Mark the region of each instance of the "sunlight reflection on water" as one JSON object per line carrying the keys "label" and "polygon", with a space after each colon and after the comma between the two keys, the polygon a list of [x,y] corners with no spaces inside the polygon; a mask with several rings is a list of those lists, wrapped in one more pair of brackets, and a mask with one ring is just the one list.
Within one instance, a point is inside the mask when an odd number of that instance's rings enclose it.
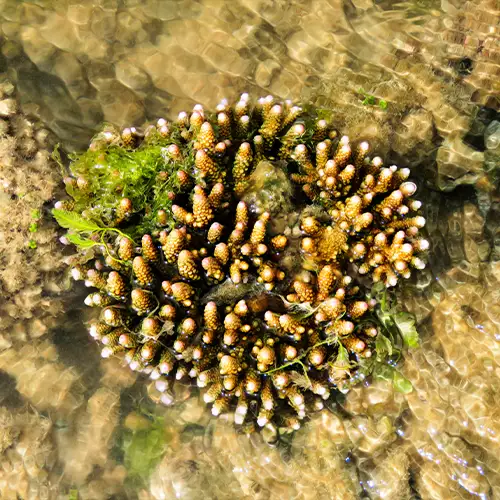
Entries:
{"label": "sunlight reflection on water", "polygon": [[[329,410],[318,414],[296,435],[271,448],[258,436],[238,436],[224,419],[213,421],[192,389],[180,386],[175,395],[178,403],[167,409],[149,402],[160,397],[156,390],[112,359],[102,363],[85,330],[81,291],[59,295],[68,285],[62,278],[62,265],[50,267],[50,259],[60,262],[62,249],[51,245],[46,259],[23,286],[6,287],[6,306],[0,306],[0,386],[6,395],[0,413],[0,497],[15,498],[14,490],[23,498],[63,498],[72,488],[83,498],[257,498],[429,498],[500,497],[499,405],[497,392],[500,386],[498,193],[500,64],[499,13],[495,0],[421,0],[406,2],[359,0],[267,1],[245,0],[230,3],[217,1],[101,0],[92,2],[0,0],[1,68],[16,85],[24,111],[38,117],[67,149],[82,149],[104,120],[123,127],[174,115],[198,102],[211,109],[223,97],[233,98],[243,91],[292,99],[333,109],[339,128],[353,136],[367,138],[379,153],[402,166],[411,166],[427,185],[428,229],[433,252],[429,274],[398,293],[407,308],[418,316],[422,348],[408,354],[402,371],[415,388],[409,395],[398,394],[384,381],[361,384]],[[23,269],[15,258],[0,281],[14,283]],[[20,213],[10,212],[12,226],[28,227],[30,218]],[[41,169],[30,182],[38,185],[59,174]],[[45,187],[39,199],[52,200],[55,191]],[[48,229],[47,241],[56,241],[55,231]]]}

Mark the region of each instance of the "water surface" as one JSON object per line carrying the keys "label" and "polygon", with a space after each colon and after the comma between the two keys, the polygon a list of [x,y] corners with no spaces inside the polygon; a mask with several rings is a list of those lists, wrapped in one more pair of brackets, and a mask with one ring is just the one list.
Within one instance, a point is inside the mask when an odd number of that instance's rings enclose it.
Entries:
{"label": "water surface", "polygon": [[[18,90],[1,89],[5,100],[10,92],[37,126],[17,119],[14,146],[0,133],[0,176],[7,192],[1,198],[0,403],[0,498],[266,499],[271,498],[323,499],[500,498],[499,426],[500,330],[499,198],[498,179],[500,144],[500,6],[496,0],[419,0],[402,2],[362,0],[265,1],[109,0],[81,2],[0,0],[0,70]],[[172,116],[199,103],[212,109],[222,97],[234,98],[242,92],[284,98],[333,109],[338,128],[351,136],[368,140],[379,154],[402,166],[410,166],[421,184],[432,251],[428,271],[398,292],[401,300],[418,318],[423,347],[406,355],[401,370],[415,388],[409,395],[399,394],[386,381],[369,381],[314,418],[295,435],[270,447],[265,436],[241,437],[224,419],[214,420],[190,388],[178,386],[174,407],[157,406],[158,393],[146,380],[124,368],[118,359],[102,361],[83,324],[87,314],[81,305],[85,292],[69,285],[63,260],[66,254],[44,210],[60,195],[60,171],[33,150],[48,151],[56,141],[67,151],[83,149],[103,121],[123,127]],[[34,204],[43,210],[39,232],[28,234]],[[34,238],[37,249],[25,247]]]}

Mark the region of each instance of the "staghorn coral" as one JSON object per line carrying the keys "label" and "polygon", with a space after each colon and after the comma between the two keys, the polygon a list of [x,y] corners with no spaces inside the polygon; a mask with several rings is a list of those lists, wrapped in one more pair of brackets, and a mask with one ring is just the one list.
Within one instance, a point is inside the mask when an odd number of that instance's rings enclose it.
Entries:
{"label": "staghorn coral", "polygon": [[360,262],[359,273],[365,274],[371,271],[374,282],[384,281],[387,286],[396,286],[399,275],[407,279],[411,274],[411,267],[422,269],[426,265],[416,254],[429,249],[427,240],[417,238],[418,232],[425,224],[425,219],[417,214],[421,207],[421,202],[410,199],[416,190],[416,184],[406,181],[410,174],[410,169],[398,169],[395,165],[385,169],[379,156],[368,162],[364,162],[369,146],[363,141],[354,154],[347,136],[340,140],[332,159],[328,159],[331,147],[330,141],[319,142],[316,147],[316,160],[314,165],[305,152],[305,145],[295,147],[295,158],[304,173],[292,175],[292,179],[303,185],[303,190],[312,200],[325,204],[328,211],[327,223],[323,224],[314,215],[303,218],[301,229],[305,235],[302,241],[302,248],[306,255],[320,261],[337,261],[340,253],[346,253],[350,261]]}
{"label": "staghorn coral", "polygon": [[[143,132],[126,128],[121,134],[108,130],[95,137],[88,153],[75,159],[65,183],[72,200],[58,202],[53,213],[62,226],[70,229],[67,239],[85,249],[80,263],[73,268],[73,277],[96,289],[85,300],[86,305],[101,309],[99,318],[90,324],[89,333],[102,344],[103,358],[122,352],[131,368],[148,374],[155,381],[165,405],[173,402],[168,380],[194,377],[214,415],[234,409],[234,421],[246,431],[272,424],[285,429],[297,429],[308,411],[321,409],[333,390],[349,390],[349,379],[364,361],[372,357],[379,331],[373,313],[374,299],[366,299],[355,277],[370,273],[374,282],[383,281],[388,288],[397,284],[398,277],[409,278],[411,266],[421,270],[426,264],[414,254],[426,251],[428,242],[416,236],[426,220],[418,214],[421,203],[411,199],[417,187],[408,181],[409,169],[383,168],[381,159],[367,157],[369,146],[363,141],[353,154],[348,137],[339,138],[331,124],[287,101],[281,104],[271,96],[259,99],[254,107],[245,93],[233,107],[223,100],[213,121],[198,104],[190,115],[182,111],[174,124],[161,119]],[[266,211],[265,195],[255,204],[246,202],[254,186],[253,174],[262,164],[277,163],[296,185],[293,200],[295,226],[279,230],[273,219],[279,212],[273,195]]]}

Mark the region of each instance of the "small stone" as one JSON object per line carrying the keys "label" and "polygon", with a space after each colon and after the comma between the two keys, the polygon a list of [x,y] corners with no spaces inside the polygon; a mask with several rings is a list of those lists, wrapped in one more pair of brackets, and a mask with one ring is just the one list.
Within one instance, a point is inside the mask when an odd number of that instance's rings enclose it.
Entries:
{"label": "small stone", "polygon": [[16,112],[17,108],[16,101],[13,99],[5,99],[1,101],[0,102],[0,116],[3,117],[8,117],[13,116]]}
{"label": "small stone", "polygon": [[151,421],[143,415],[137,412],[130,412],[125,418],[123,424],[124,428],[134,431],[143,430],[148,429],[151,425]]}
{"label": "small stone", "polygon": [[8,133],[9,128],[9,124],[7,121],[0,119],[0,138],[4,136]]}
{"label": "small stone", "polygon": [[115,73],[112,67],[104,62],[98,61],[92,61],[87,67],[87,72],[88,78],[91,84],[98,90],[103,89],[110,85],[114,81],[115,77]]}
{"label": "small stone", "polygon": [[8,80],[6,80],[0,83],[0,98],[8,97],[12,95],[14,92],[15,88],[13,84]]}
{"label": "small stone", "polygon": [[76,56],[65,52],[61,52],[57,57],[54,67],[56,73],[68,86],[80,81],[84,80],[84,73],[83,68]]}
{"label": "small stone", "polygon": [[[156,53],[144,60],[144,67],[150,76],[154,84],[157,88],[175,96],[181,97],[185,96],[174,76],[171,75],[170,67],[172,59],[165,55],[160,53]],[[175,113],[178,109],[173,109],[172,112]],[[178,110],[181,110],[182,102]]]}
{"label": "small stone", "polygon": [[101,9],[94,8],[92,14],[92,18],[90,22],[90,27],[93,34],[97,37],[102,40],[111,40],[115,37],[116,20],[114,12]]}
{"label": "small stone", "polygon": [[268,59],[258,64],[255,74],[255,80],[257,84],[262,87],[267,87],[269,86],[276,71],[279,70],[280,66],[275,60]]}
{"label": "small stone", "polygon": [[492,121],[488,126],[485,132],[485,145],[488,150],[495,150],[499,148],[500,144],[500,121]]}
{"label": "small stone", "polygon": [[157,19],[163,21],[169,21],[175,19],[177,16],[177,5],[175,1],[169,0],[150,0],[143,3],[143,7],[144,13],[154,19]]}
{"label": "small stone", "polygon": [[476,183],[483,173],[484,157],[484,153],[475,150],[463,142],[461,135],[459,133],[449,135],[443,142],[439,149],[436,157],[438,174],[438,187],[441,189],[450,190],[458,185],[465,184],[472,184]]}
{"label": "small stone", "polygon": [[143,29],[143,25],[140,19],[133,15],[133,12],[120,12],[117,17],[116,37],[116,41],[125,47],[131,47],[147,41],[149,34]]}
{"label": "small stone", "polygon": [[148,76],[144,71],[137,67],[137,65],[130,61],[122,60],[115,65],[116,76],[119,82],[133,90],[146,90],[150,84],[150,80]]}
{"label": "small stone", "polygon": [[103,85],[100,90],[99,95],[99,100],[104,114],[105,120],[123,126],[129,123],[141,123],[144,119],[144,110],[143,105],[139,98],[130,90],[125,87],[120,83],[116,81],[112,81],[109,85]]}
{"label": "small stone", "polygon": [[214,43],[210,43],[203,52],[203,59],[209,61],[221,71],[225,71],[231,74],[239,76],[247,76],[251,66],[249,61],[239,55],[237,51],[227,47],[223,47]]}
{"label": "small stone", "polygon": [[73,53],[79,52],[81,48],[81,43],[77,35],[75,27],[70,23],[68,23],[67,18],[53,12],[48,18],[40,32],[41,38],[60,49]]}
{"label": "small stone", "polygon": [[90,19],[92,12],[93,8],[91,4],[86,5],[82,4],[73,4],[68,7],[67,16],[68,20],[75,24],[80,25],[87,25]]}

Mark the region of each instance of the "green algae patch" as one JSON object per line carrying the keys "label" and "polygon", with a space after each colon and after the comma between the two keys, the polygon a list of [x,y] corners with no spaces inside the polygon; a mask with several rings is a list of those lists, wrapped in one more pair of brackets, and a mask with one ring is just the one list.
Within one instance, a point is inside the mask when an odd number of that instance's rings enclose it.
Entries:
{"label": "green algae patch", "polygon": [[406,394],[412,392],[413,387],[410,381],[404,377],[397,367],[402,355],[403,348],[418,348],[420,344],[419,335],[415,325],[416,321],[415,317],[411,314],[402,310],[401,306],[397,304],[392,293],[379,283],[372,287],[371,294],[377,301],[377,307],[375,311],[376,320],[379,324],[380,330],[376,340],[376,356],[368,360],[363,361],[364,369],[374,377],[391,382],[396,391]]}
{"label": "green algae patch", "polygon": [[[91,147],[85,152],[70,155],[69,176],[65,177],[66,190],[71,199],[59,204],[53,214],[61,226],[61,219],[80,219],[76,225],[72,224],[68,228],[72,234],[80,237],[70,236],[70,242],[87,249],[90,245],[86,236],[92,232],[92,225],[98,232],[120,226],[124,234],[132,238],[158,229],[158,212],[163,211],[162,227],[171,227],[173,223],[170,210],[172,205],[173,194],[181,191],[178,172],[183,169],[190,169],[193,162],[192,149],[185,144],[176,159],[171,157],[167,146],[172,146],[174,134],[170,136],[168,142],[154,129],[136,149],[116,142],[120,136],[115,132],[111,132],[108,128],[94,137]],[[83,227],[81,220],[89,222],[89,227]]]}
{"label": "green algae patch", "polygon": [[[82,249],[89,249],[95,246],[102,245],[107,249],[105,238],[108,234],[113,233],[120,237],[131,238],[120,230],[114,227],[102,227],[96,222],[86,219],[75,211],[70,211],[59,209],[53,209],[52,214],[60,226],[69,230],[67,237],[70,242],[78,246]],[[115,261],[119,259],[113,257]]]}
{"label": "green algae patch", "polygon": [[69,500],[79,500],[80,497],[77,489],[72,489],[70,490],[69,490],[67,498]]}
{"label": "green algae patch", "polygon": [[411,314],[402,310],[401,306],[397,304],[391,292],[379,283],[373,287],[371,292],[379,305],[376,314],[379,321],[382,325],[394,344],[401,347],[415,348],[419,347],[419,336],[416,327],[416,318]]}
{"label": "green algae patch", "polygon": [[377,97],[365,91],[362,88],[358,90],[362,100],[362,105],[367,106],[378,106],[380,109],[385,110],[388,108],[388,104],[386,100]]}
{"label": "green algae patch", "polygon": [[[88,210],[88,205],[93,206],[90,210],[94,216],[112,224],[117,199],[124,198],[130,199],[136,211],[144,210],[148,213],[160,208],[164,208],[171,203],[166,194],[176,183],[172,176],[173,170],[162,154],[162,146],[146,146],[132,152],[120,147],[112,147],[102,152],[89,151],[77,157],[73,157],[71,169],[80,181],[89,185],[82,189],[75,190],[70,188],[70,195],[74,198],[76,210]],[[165,181],[159,176],[160,172],[170,174]]]}
{"label": "green algae patch", "polygon": [[375,356],[355,361],[349,355],[348,351],[336,337],[332,337],[314,344],[299,357],[290,362],[268,371],[268,375],[293,366],[301,371],[295,374],[295,382],[308,389],[311,385],[303,359],[313,350],[323,345],[335,345],[338,350],[337,357],[333,360],[329,361],[329,365],[339,372],[357,369],[357,373],[340,387],[340,392],[346,392],[363,379],[369,376],[390,382],[395,390],[404,394],[412,392],[413,388],[412,384],[398,369],[404,350],[418,348],[420,344],[419,334],[416,328],[416,318],[411,314],[403,310],[396,301],[393,293],[382,284],[378,283],[371,288],[370,296],[377,301],[377,307],[364,320],[358,324],[357,329],[361,328],[366,324],[377,324],[378,332],[375,342]]}
{"label": "green algae patch", "polygon": [[166,451],[166,447],[170,437],[166,429],[164,418],[157,416],[147,415],[148,419],[148,426],[143,425],[130,428],[125,430],[122,437],[122,446],[124,461],[130,479],[135,482],[146,483],[154,469],[160,461]]}

